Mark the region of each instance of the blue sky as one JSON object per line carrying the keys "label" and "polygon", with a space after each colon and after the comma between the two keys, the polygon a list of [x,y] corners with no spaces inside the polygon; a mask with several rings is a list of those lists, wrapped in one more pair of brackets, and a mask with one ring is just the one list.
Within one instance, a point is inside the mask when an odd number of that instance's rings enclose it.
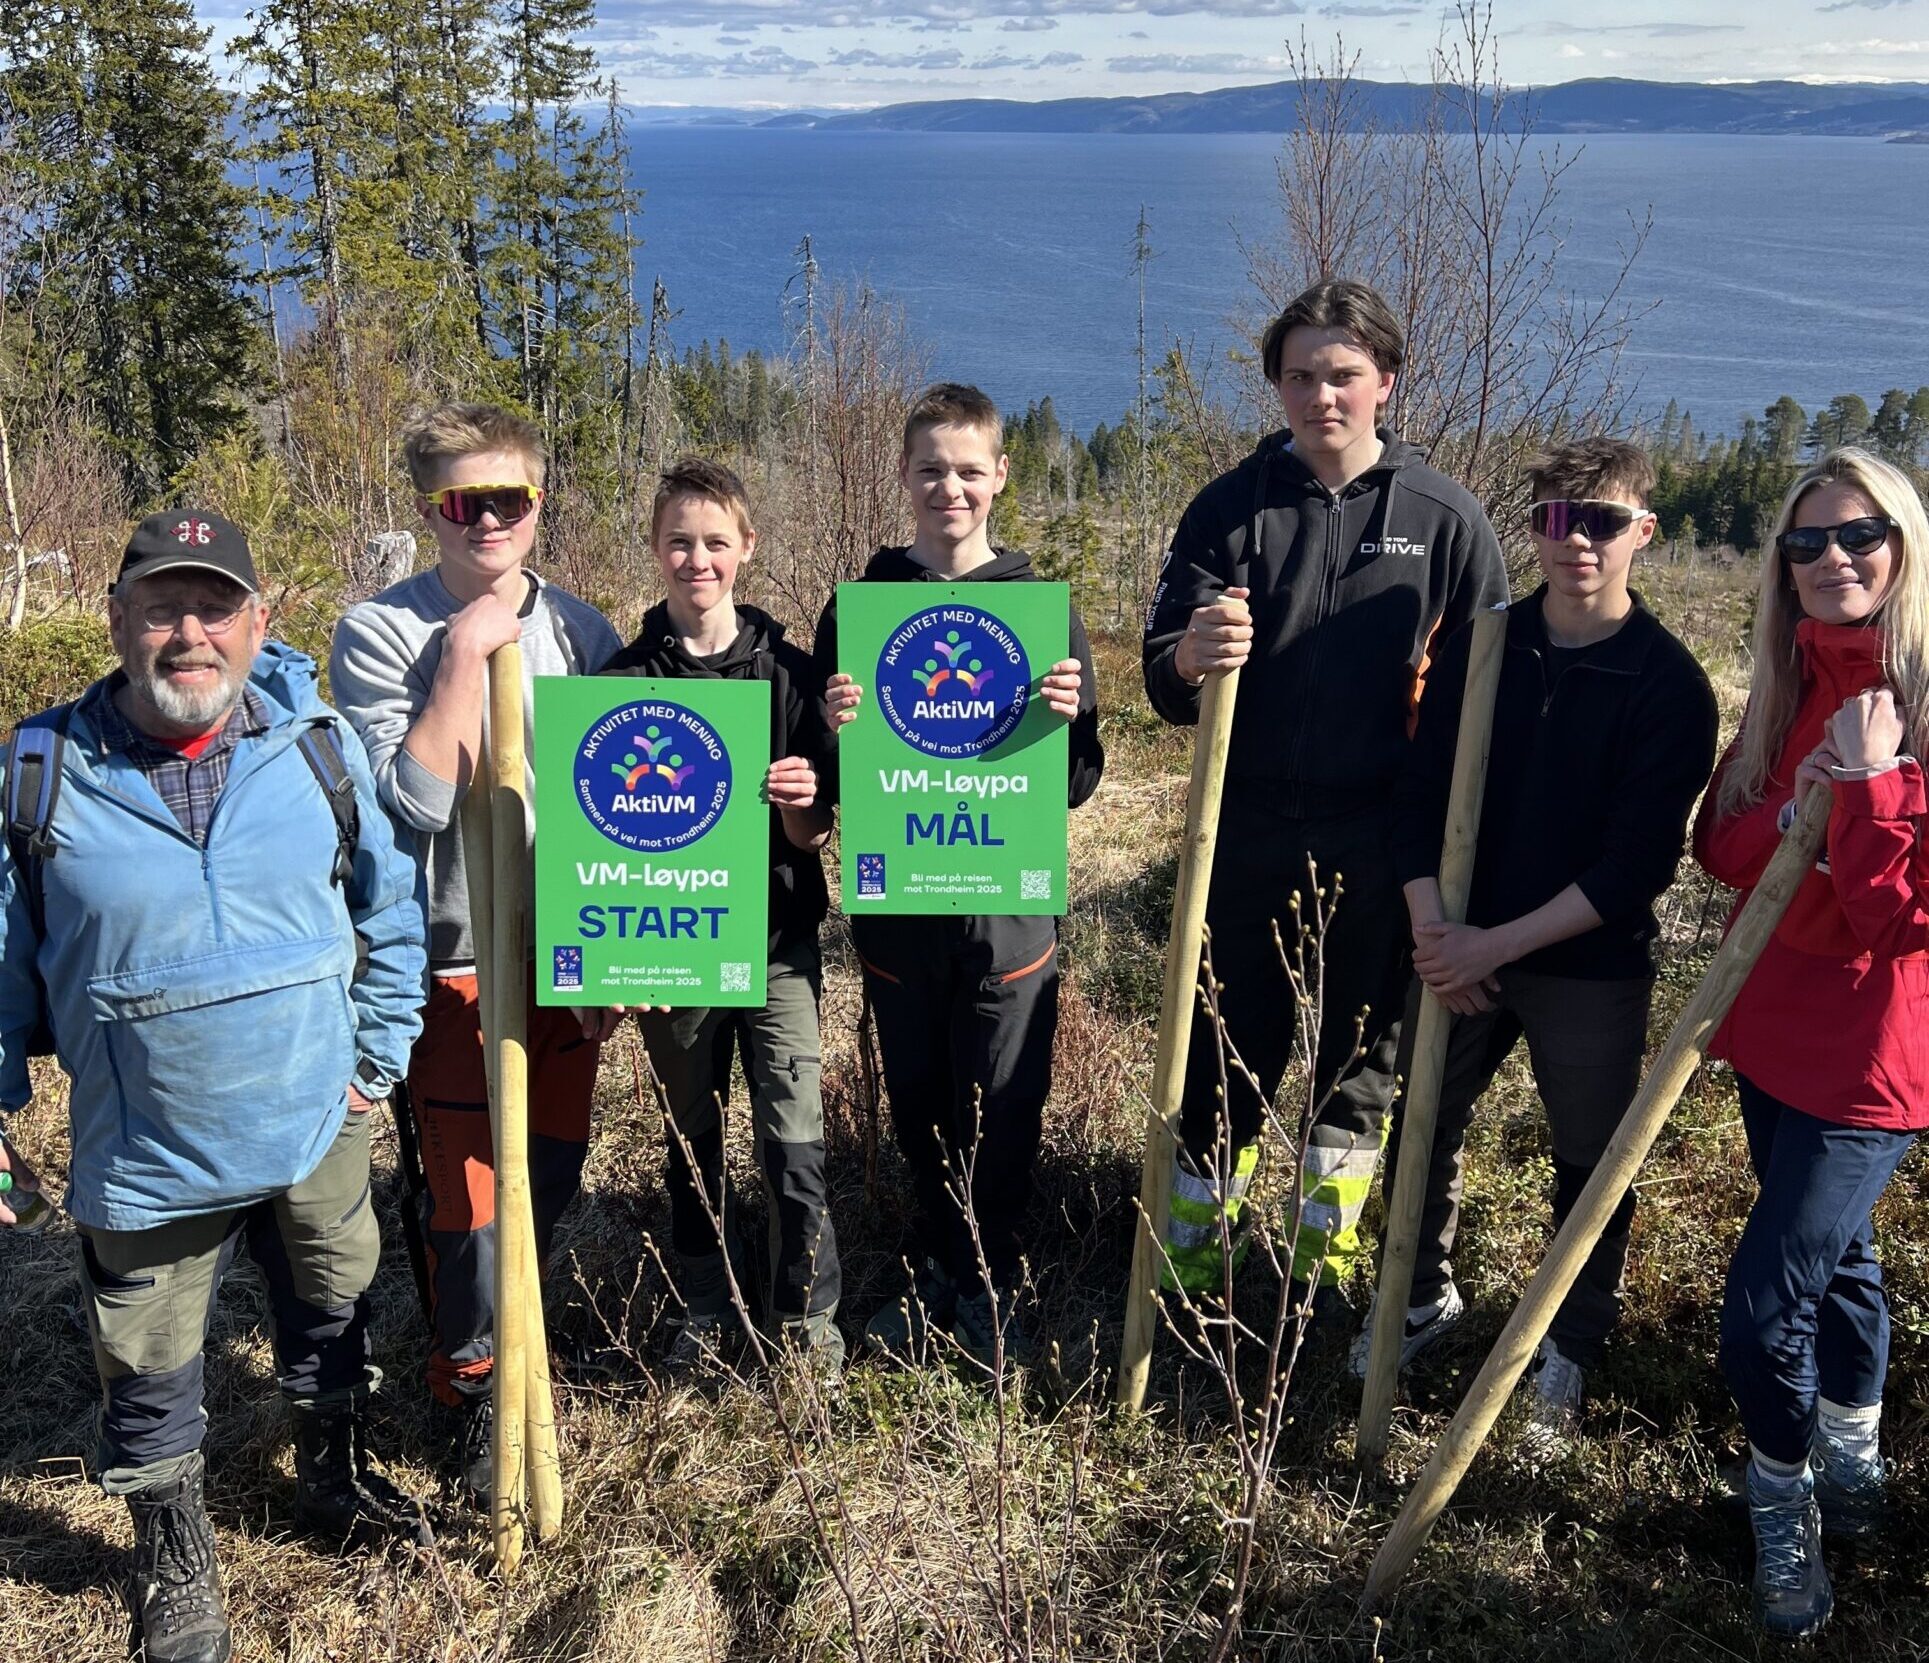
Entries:
{"label": "blue sky", "polygon": [[[959,96],[1038,98],[1202,90],[1285,78],[1289,42],[1329,51],[1337,32],[1366,77],[1394,80],[1421,76],[1444,26],[1441,0],[600,0],[594,45],[630,103],[726,106],[853,106]],[[1513,83],[1544,83],[1605,74],[1662,79],[1929,80],[1929,0],[1649,0],[1598,10],[1613,22],[1574,24],[1563,0],[1496,0],[1502,74]],[[200,16],[215,28],[217,48],[241,27],[242,0],[198,0]]]}

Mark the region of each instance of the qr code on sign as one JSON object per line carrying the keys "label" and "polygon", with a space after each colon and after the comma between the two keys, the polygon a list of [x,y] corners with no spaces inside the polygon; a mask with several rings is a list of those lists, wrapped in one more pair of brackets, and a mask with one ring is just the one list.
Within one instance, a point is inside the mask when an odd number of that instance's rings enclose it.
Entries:
{"label": "qr code on sign", "polygon": [[1051,871],[1042,869],[1021,870],[1021,882],[1020,899],[1025,900],[1050,900],[1052,896]]}
{"label": "qr code on sign", "polygon": [[751,966],[748,962],[727,961],[720,964],[719,990],[724,993],[749,992],[751,988]]}

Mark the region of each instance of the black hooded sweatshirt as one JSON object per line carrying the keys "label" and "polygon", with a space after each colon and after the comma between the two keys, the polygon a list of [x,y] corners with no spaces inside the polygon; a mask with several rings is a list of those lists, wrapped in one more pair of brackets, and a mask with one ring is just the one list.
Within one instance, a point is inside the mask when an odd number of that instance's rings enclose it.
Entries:
{"label": "black hooded sweatshirt", "polygon": [[1200,692],[1178,676],[1174,655],[1192,613],[1232,586],[1249,587],[1256,639],[1239,681],[1227,766],[1228,788],[1291,819],[1346,814],[1382,803],[1402,761],[1416,692],[1432,642],[1508,596],[1498,540],[1474,496],[1423,461],[1423,452],[1381,429],[1381,460],[1335,494],[1319,481],[1282,432],[1266,437],[1248,459],[1204,488],[1181,518],[1147,615],[1143,652],[1145,685],[1153,708],[1173,724],[1197,722]]}
{"label": "black hooded sweatshirt", "polygon": [[[832,802],[819,703],[824,685],[810,655],[786,640],[783,626],[757,607],[736,603],[740,633],[726,650],[706,658],[689,653],[683,646],[664,602],[648,611],[636,638],[605,664],[599,674],[671,678],[757,680],[771,682],[771,759],[795,755],[808,757],[818,769],[821,801]],[[819,852],[800,849],[785,834],[780,809],[770,808],[769,928],[772,953],[801,939],[813,939],[828,911],[828,893]]]}
{"label": "black hooded sweatshirt", "polygon": [[[1075,606],[1069,618],[1069,655],[1082,665],[1078,712],[1070,726],[1068,753],[1068,806],[1077,808],[1095,792],[1103,771],[1104,755],[1099,733],[1095,671],[1089,638]],[[859,581],[960,583],[1040,581],[1026,554],[996,547],[993,560],[965,573],[950,577],[920,563],[907,548],[885,547],[873,555]],[[834,589],[819,619],[814,648],[819,687],[837,672],[836,594]],[[834,753],[835,735],[827,739]]]}

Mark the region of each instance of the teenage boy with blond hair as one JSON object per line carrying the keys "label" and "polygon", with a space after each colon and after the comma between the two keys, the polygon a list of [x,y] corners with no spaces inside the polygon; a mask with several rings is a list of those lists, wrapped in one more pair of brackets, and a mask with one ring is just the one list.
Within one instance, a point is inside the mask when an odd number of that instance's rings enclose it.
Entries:
{"label": "teenage boy with blond hair", "polygon": [[[407,429],[402,444],[420,515],[436,543],[437,563],[349,610],[337,625],[330,662],[333,695],[362,735],[383,803],[426,874],[431,986],[397,1119],[411,1194],[405,1217],[426,1291],[431,1333],[428,1381],[433,1397],[460,1416],[455,1432],[461,1485],[479,1499],[490,1491],[493,1329],[494,1169],[459,810],[484,746],[488,659],[512,641],[522,646],[525,729],[530,724],[530,678],[594,672],[618,649],[620,639],[599,612],[529,570],[544,497],[545,451],[536,428],[508,410],[488,404],[443,403]],[[558,1217],[580,1184],[599,1049],[572,1011],[530,1006],[529,1156],[538,1251],[545,1254]]]}
{"label": "teenage boy with blond hair", "polygon": [[[1400,1365],[1451,1329],[1464,1310],[1449,1258],[1457,1229],[1465,1131],[1477,1101],[1523,1036],[1552,1137],[1556,1228],[1579,1196],[1640,1083],[1653,979],[1654,902],[1673,880],[1690,811],[1714,764],[1718,710],[1695,656],[1657,620],[1628,585],[1634,560],[1654,535],[1652,462],[1637,445],[1602,436],[1555,447],[1529,464],[1530,530],[1544,583],[1510,607],[1466,922],[1445,923],[1437,875],[1469,658],[1470,629],[1444,642],[1420,707],[1418,729],[1393,795],[1393,857],[1411,918],[1416,972],[1454,1014]],[[1573,1427],[1585,1382],[1615,1322],[1636,1197],[1630,1189],[1566,1297],[1536,1358],[1530,1414],[1542,1440],[1552,1445]],[[1352,1349],[1354,1370],[1364,1376],[1376,1308]],[[1385,1184],[1391,1192],[1397,1133]]]}
{"label": "teenage boy with blond hair", "polygon": [[825,742],[821,711],[823,680],[809,654],[786,639],[783,625],[735,596],[736,577],[757,549],[747,494],[736,474],[717,463],[686,457],[664,472],[652,503],[650,538],[666,596],[645,615],[636,638],[604,666],[605,675],[767,681],[771,686],[772,760],[763,787],[770,806],[767,1003],[760,1009],[645,1010],[639,1018],[650,1059],[669,1101],[668,1164],[673,1243],[687,1316],[669,1355],[673,1368],[699,1368],[730,1360],[744,1339],[729,1288],[727,1253],[736,1254],[726,1188],[722,1111],[728,1095],[733,1053],[741,1055],[749,1091],[757,1165],[769,1202],[768,1305],[771,1327],[829,1373],[841,1367],[845,1346],[834,1321],[842,1282],[829,1212],[820,1081],[820,926],[828,911],[828,894],[819,852],[832,827],[832,807],[818,792]]}
{"label": "teenage boy with blond hair", "polygon": [[[878,1349],[906,1357],[920,1353],[930,1323],[945,1328],[987,1367],[1001,1327],[1005,1357],[1023,1361],[1027,1343],[1012,1311],[1022,1278],[1022,1231],[1042,1129],[1057,1011],[1056,919],[1049,916],[863,915],[849,920],[877,1027],[893,1125],[913,1178],[915,1247],[913,1285],[873,1317],[865,1336]],[[996,404],[975,387],[943,382],[924,391],[906,416],[899,479],[910,497],[916,532],[910,547],[879,549],[859,582],[984,583],[1038,581],[1027,556],[991,544],[986,524],[1008,470]],[[1103,767],[1090,643],[1074,609],[1068,634],[1071,656],[1052,665],[1040,684],[1046,705],[1070,723],[1068,803],[1075,808],[1096,790]],[[864,689],[837,671],[836,602],[833,594],[819,621],[815,649],[827,682],[825,710],[833,731],[859,716]],[[977,1238],[958,1201],[967,1170]]]}
{"label": "teenage boy with blond hair", "polygon": [[1265,332],[1261,362],[1282,403],[1287,427],[1202,491],[1179,521],[1146,622],[1142,667],[1151,704],[1170,723],[1196,724],[1205,676],[1241,666],[1207,920],[1226,1042],[1241,1060],[1220,1091],[1220,1044],[1202,1015],[1195,1022],[1175,1166],[1167,1280],[1203,1296],[1224,1288],[1220,1208],[1239,1254],[1264,1113],[1284,1076],[1297,1033],[1274,924],[1293,948],[1296,926],[1316,916],[1308,869],[1343,891],[1323,944],[1314,1085],[1322,1106],[1308,1138],[1291,1274],[1332,1303],[1351,1257],[1395,1088],[1395,1056],[1406,985],[1404,910],[1388,852],[1387,794],[1402,761],[1414,696],[1433,640],[1507,597],[1500,547],[1477,501],[1382,422],[1405,356],[1404,331],[1384,299],[1367,285],[1337,279],[1316,284],[1290,302]]}

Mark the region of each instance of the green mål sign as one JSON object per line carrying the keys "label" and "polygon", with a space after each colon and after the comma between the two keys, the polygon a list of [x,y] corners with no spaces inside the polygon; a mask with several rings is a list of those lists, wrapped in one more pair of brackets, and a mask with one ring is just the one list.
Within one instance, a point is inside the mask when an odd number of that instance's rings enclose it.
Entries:
{"label": "green m\u00e5l sign", "polygon": [[760,681],[603,677],[541,677],[534,684],[536,808],[536,986],[540,1005],[656,1004],[675,1007],[762,1006],[765,1002],[770,811],[762,796],[770,745],[770,686]]}
{"label": "green m\u00e5l sign", "polygon": [[1045,672],[1068,653],[1070,598],[1064,583],[848,583],[838,586],[838,668],[864,689],[856,717],[839,732],[843,907],[846,913],[1062,914],[1066,907],[1068,724],[1045,705],[1038,689]]}

